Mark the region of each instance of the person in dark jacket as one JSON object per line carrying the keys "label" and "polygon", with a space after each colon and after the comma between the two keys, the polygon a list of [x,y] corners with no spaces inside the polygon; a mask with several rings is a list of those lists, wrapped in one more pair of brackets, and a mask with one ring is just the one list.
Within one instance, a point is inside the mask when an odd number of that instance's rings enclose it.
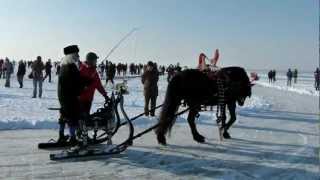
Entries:
{"label": "person in dark jacket", "polygon": [[106,85],[107,85],[108,81],[112,81],[111,82],[114,86],[114,79],[116,72],[116,68],[115,64],[111,63],[113,62],[108,62],[108,64],[106,66]]}
{"label": "person in dark jacket", "polygon": [[144,87],[145,104],[144,109],[145,115],[148,116],[149,114],[149,104],[151,100],[151,108],[150,115],[153,116],[155,115],[156,100],[158,95],[158,85],[157,85],[159,78],[159,73],[153,62],[149,61],[143,74],[141,80]]}
{"label": "person in dark jacket", "polygon": [[23,88],[23,79],[26,72],[26,64],[21,60],[20,60],[18,65],[17,78],[19,84],[19,88]]}
{"label": "person in dark jacket", "polygon": [[49,78],[49,83],[51,83],[51,72],[52,66],[51,59],[48,59],[48,60],[45,65],[45,74],[46,72],[44,79],[43,77],[43,82],[48,76]]}
{"label": "person in dark jacket", "polygon": [[65,122],[67,122],[69,127],[70,135],[70,142],[75,143],[77,142],[76,137],[76,130],[78,127],[81,113],[80,108],[80,102],[79,98],[84,86],[81,81],[79,67],[80,60],[79,59],[79,49],[77,45],[72,45],[64,48],[64,52],[65,56],[62,61],[59,75],[58,80],[58,97],[60,105],[60,113],[61,115],[59,125],[60,123],[59,137],[58,142],[66,139],[64,135]]}
{"label": "person in dark jacket", "polygon": [[0,80],[3,74],[4,77],[3,68],[4,60],[2,59],[0,59]]}
{"label": "person in dark jacket", "polygon": [[31,98],[36,98],[37,96],[37,87],[39,87],[39,92],[38,97],[41,98],[42,96],[42,88],[43,76],[44,64],[43,64],[41,56],[38,56],[36,60],[32,63],[32,69],[33,87],[33,97]]}
{"label": "person in dark jacket", "polygon": [[6,80],[5,83],[5,87],[10,87],[10,81],[11,75],[13,72],[13,66],[12,62],[10,62],[8,58],[6,58],[4,64],[5,76]]}
{"label": "person in dark jacket", "polygon": [[314,73],[314,80],[315,78],[314,85],[316,90],[319,91],[320,89],[320,69],[318,68],[316,68],[316,71]]}
{"label": "person in dark jacket", "polygon": [[298,70],[296,68],[293,72],[294,83],[296,84],[297,82],[298,74]]}
{"label": "person in dark jacket", "polygon": [[291,85],[293,74],[290,68],[289,67],[287,74],[286,73],[287,77],[287,86],[291,86]]}

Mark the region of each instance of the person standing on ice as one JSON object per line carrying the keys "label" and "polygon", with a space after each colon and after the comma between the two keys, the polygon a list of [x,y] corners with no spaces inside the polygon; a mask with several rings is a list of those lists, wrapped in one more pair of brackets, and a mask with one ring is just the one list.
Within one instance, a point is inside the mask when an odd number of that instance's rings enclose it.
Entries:
{"label": "person standing on ice", "polygon": [[2,59],[0,59],[0,80],[3,75],[4,77],[3,68],[4,60]]}
{"label": "person standing on ice", "polygon": [[18,65],[17,78],[19,84],[19,88],[23,88],[23,79],[26,72],[26,64],[21,60],[20,60]]}
{"label": "person standing on ice", "polygon": [[87,116],[90,114],[90,111],[96,88],[105,99],[109,99],[105,90],[102,85],[101,80],[98,73],[96,69],[98,56],[94,53],[93,52],[89,52],[86,56],[86,58],[85,62],[80,64],[80,75],[81,79],[86,82],[85,88],[81,91],[80,97],[81,109],[82,112],[86,114],[83,114]]}
{"label": "person standing on ice", "polygon": [[77,45],[70,45],[63,49],[65,57],[62,60],[60,71],[58,78],[58,97],[60,105],[60,113],[61,117],[59,120],[60,127],[59,132],[59,137],[58,142],[62,142],[66,140],[66,138],[64,135],[65,121],[68,124],[70,133],[70,144],[76,145],[77,141],[75,132],[78,127],[81,113],[80,108],[80,93],[85,88],[81,80],[79,68],[80,64],[79,55],[79,49]]}
{"label": "person standing on ice", "polygon": [[37,87],[39,87],[39,92],[38,97],[41,98],[42,96],[42,88],[43,76],[44,64],[43,64],[41,56],[37,56],[37,60],[35,60],[32,64],[31,68],[32,68],[33,86],[33,94],[32,98],[36,98],[37,96]]}
{"label": "person standing on ice", "polygon": [[13,72],[13,64],[8,60],[10,59],[6,58],[4,63],[5,75],[6,79],[5,83],[5,87],[10,87],[10,81],[11,75]]}
{"label": "person standing on ice", "polygon": [[49,83],[51,83],[51,72],[52,66],[51,59],[48,59],[48,60],[45,65],[45,74],[46,72],[44,79],[43,77],[43,82],[48,76],[49,78]]}
{"label": "person standing on ice", "polygon": [[293,73],[294,82],[296,85],[297,81],[298,75],[298,70],[296,68]]}
{"label": "person standing on ice", "polygon": [[113,64],[110,60],[107,64],[106,62],[106,84],[107,86],[109,80],[112,84],[113,86],[114,84],[114,79],[116,72],[116,68],[115,64]]}
{"label": "person standing on ice", "polygon": [[[146,69],[143,74],[141,80],[144,87],[144,92],[145,102],[144,111],[146,116],[151,115],[151,116],[155,116],[155,113],[156,101],[158,94],[158,85],[157,85],[159,78],[159,73],[153,62],[149,61],[147,64]],[[151,111],[149,109],[149,105],[151,101]]]}
{"label": "person standing on ice", "polygon": [[320,72],[319,68],[316,68],[316,71],[314,72],[315,84],[314,85],[316,90],[319,90],[320,86]]}
{"label": "person standing on ice", "polygon": [[291,86],[291,85],[293,74],[290,68],[289,67],[287,74],[286,73],[287,77],[287,86]]}

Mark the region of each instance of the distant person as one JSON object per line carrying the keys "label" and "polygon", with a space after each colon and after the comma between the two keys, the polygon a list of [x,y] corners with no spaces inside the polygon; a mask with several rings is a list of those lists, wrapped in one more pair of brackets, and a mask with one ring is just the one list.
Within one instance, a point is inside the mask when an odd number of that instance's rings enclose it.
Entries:
{"label": "distant person", "polygon": [[[144,111],[146,116],[148,116],[150,114],[151,116],[155,116],[156,99],[157,99],[158,93],[158,85],[157,85],[159,78],[159,73],[153,62],[149,61],[143,74],[141,80],[144,87],[144,92],[145,102]],[[149,109],[149,105],[151,102],[151,110]]]}
{"label": "distant person", "polygon": [[10,81],[11,75],[13,72],[13,65],[9,60],[8,58],[5,58],[4,67],[3,69],[5,70],[5,76],[6,80],[5,83],[5,87],[10,87]]}
{"label": "distant person", "polygon": [[48,60],[45,65],[45,78],[44,76],[43,81],[48,77],[49,77],[49,83],[51,83],[51,72],[52,66],[51,59],[48,59]]}
{"label": "distant person", "polygon": [[59,75],[60,74],[60,70],[61,66],[59,62],[56,67],[56,75]]}
{"label": "distant person", "polygon": [[272,73],[272,81],[275,82],[276,80],[276,70],[274,69]]}
{"label": "distant person", "polygon": [[101,78],[103,78],[105,69],[105,65],[103,61],[100,65],[99,63],[99,73]]}
{"label": "distant person", "polygon": [[108,62],[107,66],[106,64],[106,84],[107,86],[109,80],[112,84],[113,86],[114,84],[114,79],[116,72],[116,65],[111,62]]}
{"label": "distant person", "polygon": [[32,70],[33,86],[33,94],[32,98],[36,98],[37,96],[37,88],[39,88],[39,90],[38,97],[41,98],[42,96],[42,89],[43,75],[43,71],[45,68],[44,64],[43,64],[41,56],[37,56],[37,59],[33,62],[31,66]]}
{"label": "distant person", "polygon": [[3,73],[4,75],[3,71],[3,68],[4,60],[2,59],[0,59],[0,80],[3,75],[4,77]]}
{"label": "distant person", "polygon": [[290,68],[289,67],[287,74],[286,73],[287,77],[287,86],[291,86],[291,85],[293,74]]}
{"label": "distant person", "polygon": [[298,74],[298,70],[296,68],[293,72],[294,83],[296,84],[297,82]]}
{"label": "distant person", "polygon": [[19,88],[23,88],[23,80],[24,76],[26,73],[26,64],[21,60],[20,60],[18,65],[17,78],[19,84]]}
{"label": "distant person", "polygon": [[271,69],[268,73],[268,79],[269,83],[272,83],[273,79],[273,71]]}
{"label": "distant person", "polygon": [[315,89],[319,91],[320,85],[320,72],[319,68],[316,68],[316,71],[314,72],[315,84],[314,82]]}
{"label": "distant person", "polygon": [[172,64],[171,63],[167,69],[167,82],[170,82],[173,77],[175,73],[174,68]]}

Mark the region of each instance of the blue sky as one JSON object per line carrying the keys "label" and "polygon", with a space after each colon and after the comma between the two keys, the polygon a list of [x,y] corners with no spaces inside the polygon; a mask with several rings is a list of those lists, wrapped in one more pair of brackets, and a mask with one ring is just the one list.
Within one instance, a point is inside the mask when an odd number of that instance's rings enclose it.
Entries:
{"label": "blue sky", "polygon": [[83,58],[87,52],[94,51],[103,59],[114,45],[127,33],[136,27],[140,28],[119,46],[110,57],[111,61],[145,62],[149,60],[156,61],[160,64],[180,63],[192,67],[196,67],[198,55],[202,52],[211,57],[215,48],[220,48],[220,59],[217,65],[224,66],[236,65],[252,69],[264,69],[273,68],[277,69],[298,68],[304,70],[313,70],[318,65],[319,15],[319,0],[227,0],[223,1],[213,0],[108,0],[41,0],[0,0],[0,57],[7,57],[17,59],[34,59],[38,55],[58,61],[63,56],[62,48],[69,44],[79,44],[81,53],[80,54]]}

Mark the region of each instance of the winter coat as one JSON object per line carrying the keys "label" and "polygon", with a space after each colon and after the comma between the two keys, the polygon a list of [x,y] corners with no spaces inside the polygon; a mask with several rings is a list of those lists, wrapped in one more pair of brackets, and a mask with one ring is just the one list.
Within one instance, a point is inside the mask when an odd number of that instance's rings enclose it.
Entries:
{"label": "winter coat", "polygon": [[296,78],[298,77],[298,71],[295,70],[293,73],[293,77]]}
{"label": "winter coat", "polygon": [[46,74],[47,73],[51,73],[52,64],[50,62],[46,62],[45,67]]}
{"label": "winter coat", "polygon": [[144,86],[144,94],[146,97],[157,96],[158,96],[158,88],[157,84],[159,79],[159,73],[157,69],[155,68],[154,68],[151,70],[145,69],[147,70],[143,73],[142,78],[141,80]]}
{"label": "winter coat", "polygon": [[287,77],[290,79],[291,79],[293,75],[292,71],[288,71],[287,73]]}
{"label": "winter coat", "polygon": [[19,63],[18,67],[17,76],[21,76],[25,75],[26,71],[26,67],[25,63]]}
{"label": "winter coat", "polygon": [[7,71],[6,72],[6,75],[9,75],[13,73],[13,64],[11,62],[7,61],[5,62],[4,62],[3,66],[3,70]]}
{"label": "winter coat", "polygon": [[2,71],[4,62],[1,58],[0,63],[0,71]]}
{"label": "winter coat", "polygon": [[44,66],[43,62],[41,61],[36,60],[36,61],[33,62],[31,67],[32,69],[32,75],[33,79],[40,80],[42,80],[43,76],[43,71],[45,67]]}
{"label": "winter coat", "polygon": [[109,64],[111,65],[108,65],[106,71],[108,80],[109,79],[114,79],[116,71],[116,66],[113,64]]}
{"label": "winter coat", "polygon": [[99,76],[97,72],[95,67],[89,67],[87,64],[83,63],[80,66],[80,73],[81,79],[83,79],[84,80],[86,84],[84,90],[81,92],[80,97],[80,101],[83,102],[92,102],[94,95],[94,93],[96,89],[105,97],[107,96],[107,94],[101,83],[100,77]]}
{"label": "winter coat", "polygon": [[73,124],[76,124],[80,116],[81,111],[80,110],[80,103],[79,99],[80,93],[83,89],[83,84],[80,77],[80,72],[77,63],[74,59],[72,55],[72,54],[65,56],[62,62],[58,79],[58,98],[60,103],[61,109],[61,115],[67,119]]}

